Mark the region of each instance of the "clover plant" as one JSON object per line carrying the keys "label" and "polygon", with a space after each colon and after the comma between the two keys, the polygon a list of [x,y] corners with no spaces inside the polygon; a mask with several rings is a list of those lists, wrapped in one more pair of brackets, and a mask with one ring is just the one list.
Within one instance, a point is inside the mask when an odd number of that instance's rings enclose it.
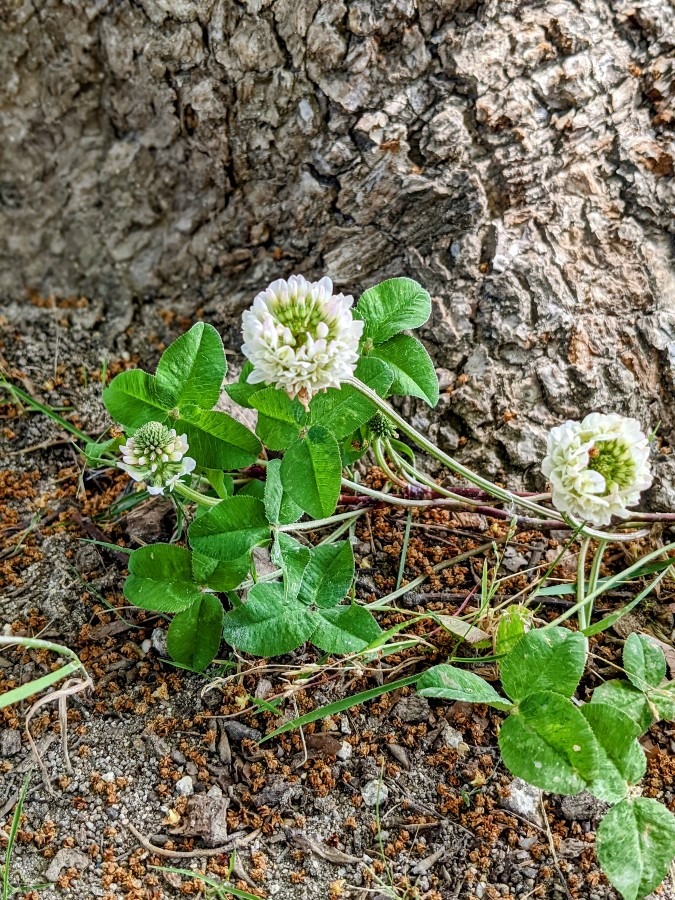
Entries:
{"label": "clover plant", "polygon": [[675,720],[675,681],[665,681],[666,662],[662,651],[648,636],[632,633],[624,645],[623,666],[628,679],[609,680],[595,689],[585,704],[574,698],[583,674],[588,653],[586,636],[554,625],[526,632],[499,664],[503,697],[482,677],[451,665],[437,665],[426,671],[417,682],[417,690],[425,697],[485,704],[508,714],[499,731],[499,745],[504,764],[515,775],[537,787],[556,794],[573,795],[585,790],[611,806],[597,829],[596,851],[601,865],[609,879],[626,900],[637,900],[650,894],[663,880],[675,855],[675,817],[661,802],[642,796],[637,786],[646,771],[646,757],[638,739],[657,719]]}
{"label": "clover plant", "polygon": [[[624,665],[628,678],[600,684],[586,704],[574,699],[588,658],[587,636],[612,625],[621,611],[592,623],[594,599],[619,581],[657,571],[657,578],[632,601],[632,606],[670,572],[672,544],[653,551],[621,573],[601,578],[604,551],[611,541],[631,541],[648,535],[644,517],[630,510],[651,483],[649,440],[635,420],[612,413],[594,414],[552,429],[542,467],[552,492],[529,496],[495,484],[442,451],[386,401],[392,397],[410,397],[434,407],[439,400],[439,384],[431,358],[422,343],[409,332],[426,324],[433,310],[429,294],[410,278],[395,278],[369,288],[358,300],[334,292],[329,278],[313,283],[296,276],[274,282],[257,296],[243,318],[245,364],[237,380],[226,383],[227,365],[222,340],[213,326],[199,321],[165,350],[153,375],[136,368],[117,375],[103,393],[104,406],[124,434],[85,447],[90,466],[117,464],[142,490],[171,497],[188,525],[184,544],[158,542],[132,551],[124,592],[131,604],[169,616],[167,651],[177,663],[201,672],[217,657],[222,640],[238,651],[266,657],[287,653],[309,641],[329,655],[382,653],[397,630],[383,633],[373,613],[386,608],[383,600],[370,609],[355,597],[354,524],[370,503],[390,503],[409,509],[431,505],[483,511],[503,519],[556,522],[581,541],[576,587],[576,603],[552,625],[526,631],[525,617],[507,610],[496,629],[503,695],[472,672],[449,665],[434,666],[420,677],[417,688],[424,696],[487,704],[507,714],[498,739],[505,764],[515,774],[546,791],[570,795],[586,789],[612,805],[597,831],[598,857],[608,876],[627,900],[645,896],[661,881],[675,852],[675,817],[657,801],[638,795],[646,760],[637,739],[656,718],[675,718],[674,683],[664,683],[665,663],[657,647],[643,636],[632,635],[625,644]],[[383,491],[359,483],[355,465],[369,451],[389,483]],[[449,471],[459,486],[442,487],[416,464],[420,449]],[[255,411],[255,432],[248,427],[236,407]],[[576,612],[580,631],[559,627]],[[587,582],[586,559],[593,545],[593,555]],[[530,602],[550,589],[535,587]]]}

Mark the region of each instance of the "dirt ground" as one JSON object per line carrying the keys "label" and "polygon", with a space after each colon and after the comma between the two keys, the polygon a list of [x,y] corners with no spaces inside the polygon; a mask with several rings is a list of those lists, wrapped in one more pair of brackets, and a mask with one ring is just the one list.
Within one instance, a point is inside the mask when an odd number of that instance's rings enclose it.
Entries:
{"label": "dirt ground", "polygon": [[[408,687],[260,745],[257,740],[287,719],[443,660],[456,646],[425,621],[409,628],[428,643],[355,670],[335,661],[318,669],[319,654],[310,647],[271,661],[239,657],[221,646],[220,666],[199,677],[166,663],[163,641],[167,625],[163,617],[125,607],[122,591],[127,556],[84,540],[104,540],[131,548],[171,537],[175,521],[171,504],[159,498],[128,508],[132,487],[122,472],[85,473],[78,453],[60,425],[0,395],[0,621],[6,634],[38,635],[74,648],[93,679],[93,689],[68,698],[67,756],[62,747],[55,703],[39,708],[30,723],[45,773],[36,768],[23,725],[30,702],[0,712],[0,847],[25,773],[33,768],[19,839],[11,861],[11,880],[24,898],[168,898],[200,895],[200,882],[160,870],[168,865],[226,877],[233,847],[237,853],[231,883],[255,896],[293,900],[312,898],[475,900],[506,897],[617,898],[595,864],[593,845],[600,809],[592,798],[551,798],[515,782],[500,763],[496,740],[500,717],[487,709],[427,702]],[[162,347],[192,323],[182,310],[142,307],[131,321],[110,325],[96,303],[83,300],[59,303],[35,297],[1,312],[0,364],[11,381],[93,436],[109,425],[100,400],[101,380],[130,365],[154,366]],[[434,511],[415,518],[405,578],[502,533],[503,523]],[[386,594],[394,583],[405,521],[399,512],[375,510],[361,520],[356,548],[360,597]],[[476,583],[480,562],[452,568],[402,600],[403,606],[453,614]],[[649,758],[643,791],[675,809],[675,728],[654,726],[644,739]],[[505,559],[514,592],[527,583],[527,570],[556,552],[555,535],[528,532],[516,536]],[[45,652],[13,649],[0,656],[0,692],[53,669],[56,659]],[[673,594],[666,588],[642,613],[637,626],[673,642]],[[592,646],[596,654],[586,687],[591,689],[620,650],[620,634],[610,632]],[[403,620],[397,613],[381,617],[383,628]],[[658,896],[675,899],[673,883],[668,881]],[[235,327],[210,319],[226,333]]]}

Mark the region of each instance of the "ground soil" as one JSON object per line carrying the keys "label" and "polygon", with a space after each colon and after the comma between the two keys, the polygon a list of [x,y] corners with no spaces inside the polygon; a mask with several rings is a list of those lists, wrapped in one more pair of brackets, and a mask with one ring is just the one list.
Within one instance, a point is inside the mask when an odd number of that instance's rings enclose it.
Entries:
{"label": "ground soil", "polygon": [[[427,620],[409,628],[428,643],[354,670],[337,660],[318,669],[319,655],[309,647],[272,661],[240,657],[221,646],[221,665],[200,676],[170,666],[162,650],[166,624],[162,617],[126,607],[122,592],[126,555],[87,541],[103,540],[128,548],[172,537],[174,508],[160,497],[124,511],[133,494],[127,477],[114,471],[84,472],[81,457],[61,426],[6,395],[0,398],[0,534],[1,622],[6,633],[38,636],[66,644],[78,653],[93,681],[93,688],[69,698],[65,757],[56,702],[39,708],[30,722],[44,771],[36,767],[23,725],[31,702],[0,712],[0,842],[8,828],[17,793],[30,767],[33,771],[10,875],[23,898],[168,898],[200,894],[200,883],[156,868],[173,865],[226,877],[232,846],[238,847],[231,881],[252,895],[286,900],[395,897],[434,900],[517,897],[617,898],[596,866],[593,846],[600,808],[582,796],[572,801],[534,794],[530,811],[496,750],[499,716],[484,708],[426,702],[406,688],[260,745],[256,741],[284,720],[443,660],[457,644]],[[58,304],[35,297],[4,318],[0,363],[12,382],[94,436],[109,425],[100,400],[101,382],[130,364],[152,368],[165,344],[192,323],[174,309],[146,308],[112,351],[97,335],[91,302],[80,300]],[[405,574],[409,579],[443,559],[502,535],[505,524],[478,516],[434,511],[415,518]],[[372,510],[358,528],[358,596],[374,598],[390,590],[395,580],[405,520],[400,511]],[[450,569],[401,601],[402,608],[454,613],[476,586],[483,560]],[[675,810],[674,727],[657,725],[644,737],[649,762],[643,790]],[[504,562],[513,593],[528,584],[531,569],[557,551],[556,536],[529,531],[515,536]],[[13,649],[0,656],[0,692],[39,676],[57,665],[48,653]],[[638,627],[673,641],[673,594],[668,586],[625,628]],[[594,643],[595,658],[585,688],[610,675],[622,635],[612,631]],[[283,696],[278,715],[259,703]],[[383,628],[403,621],[403,613],[382,616]],[[226,852],[203,854],[208,844],[227,845]],[[486,664],[476,671],[494,680],[496,672]],[[675,898],[670,880],[659,896]]]}

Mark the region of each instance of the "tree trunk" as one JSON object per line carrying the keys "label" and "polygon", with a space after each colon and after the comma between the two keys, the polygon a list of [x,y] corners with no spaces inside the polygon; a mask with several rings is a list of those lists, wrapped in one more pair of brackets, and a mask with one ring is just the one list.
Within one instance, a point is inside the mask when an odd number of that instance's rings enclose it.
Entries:
{"label": "tree trunk", "polygon": [[[104,339],[119,341],[138,304],[181,298],[219,324],[237,349],[237,316],[258,290],[273,278],[298,272],[314,278],[328,273],[342,290],[355,293],[387,276],[406,274],[425,284],[435,301],[433,319],[423,333],[448,389],[430,429],[448,450],[458,447],[486,472],[522,470],[538,462],[548,426],[595,409],[634,414],[648,427],[660,421],[664,446],[674,435],[673,367],[675,358],[673,120],[675,12],[667,0],[551,0],[544,2],[448,0],[135,0],[0,0],[1,47],[0,293],[8,309],[30,290],[62,297],[85,295],[99,304]],[[659,481],[660,502],[675,506],[675,494],[667,476]],[[657,462],[664,477],[672,470],[663,452]]]}

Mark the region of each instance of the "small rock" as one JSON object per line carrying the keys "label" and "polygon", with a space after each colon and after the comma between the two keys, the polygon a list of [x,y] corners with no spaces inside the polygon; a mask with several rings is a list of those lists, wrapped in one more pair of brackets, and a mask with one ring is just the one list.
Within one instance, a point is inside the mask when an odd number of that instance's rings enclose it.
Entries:
{"label": "small rock", "polygon": [[114,772],[110,771],[103,774],[102,779],[105,783],[112,784],[115,780],[115,776]]}
{"label": "small rock", "polygon": [[577,795],[564,797],[561,802],[561,810],[564,817],[569,821],[584,821],[599,818],[605,813],[609,805],[599,800],[587,791],[583,791]]}
{"label": "small rock", "polygon": [[230,765],[232,757],[230,745],[227,733],[222,727],[222,722],[221,725],[220,735],[217,747],[218,756],[225,765]]}
{"label": "small rock", "polygon": [[320,732],[314,734],[308,735],[306,739],[306,744],[309,749],[312,749],[328,755],[338,756],[342,746],[341,742],[331,735],[324,732]]}
{"label": "small rock", "polygon": [[236,742],[240,742],[245,739],[256,741],[260,740],[263,734],[258,730],[245,725],[242,723],[234,720],[223,723],[223,727],[229,738]]}
{"label": "small rock", "polygon": [[526,557],[516,551],[513,547],[505,549],[502,560],[502,566],[509,572],[515,573],[527,567],[528,561]]}
{"label": "small rock", "polygon": [[302,785],[298,783],[288,782],[281,778],[275,778],[264,788],[252,797],[255,806],[259,808],[264,806],[288,808],[294,800],[299,799],[303,793]]}
{"label": "small rock", "polygon": [[410,770],[410,762],[406,750],[402,746],[391,743],[387,745],[387,749],[395,760],[406,770]]}
{"label": "small rock", "polygon": [[144,654],[148,653],[152,647],[152,641],[149,639],[147,639],[143,641],[141,645],[141,649]]}
{"label": "small rock", "polygon": [[344,740],[336,754],[337,758],[343,761],[345,761],[351,758],[353,754],[353,749],[350,743]]}
{"label": "small rock", "polygon": [[530,785],[520,778],[514,778],[509,787],[510,794],[500,800],[500,807],[512,812],[539,827],[544,827],[545,823],[541,806],[542,791]]}
{"label": "small rock", "polygon": [[186,761],[186,756],[178,750],[173,750],[170,755],[172,761],[178,765],[185,765]]}
{"label": "small rock", "polygon": [[81,872],[85,871],[89,866],[91,861],[89,857],[79,850],[72,848],[62,848],[56,854],[52,860],[45,873],[45,878],[52,883],[58,882],[61,872],[65,868],[74,868]]}
{"label": "small rock", "polygon": [[444,718],[440,723],[438,736],[435,743],[445,746],[451,749],[457,750],[460,756],[464,755],[468,752],[469,747],[465,742],[461,733],[450,725]]}
{"label": "small rock", "polygon": [[257,683],[254,694],[255,698],[260,699],[265,699],[273,692],[273,684],[269,679],[263,678]]}
{"label": "small rock", "polygon": [[146,730],[143,735],[150,746],[154,755],[160,759],[170,754],[170,748],[167,742],[152,731]]}
{"label": "small rock", "polygon": [[348,717],[345,715],[340,715],[340,730],[342,734],[348,734],[346,735],[352,734],[352,731]]}
{"label": "small rock", "polygon": [[176,782],[175,787],[176,792],[181,796],[191,796],[194,792],[193,780],[191,776],[187,775]]}
{"label": "small rock", "polygon": [[563,858],[579,858],[584,850],[586,850],[588,845],[583,841],[575,838],[571,838],[561,842],[558,851],[559,855]]}
{"label": "small rock", "polygon": [[222,789],[217,785],[213,785],[207,792],[207,797],[216,798],[221,798],[223,795]]}
{"label": "small rock", "polygon": [[374,807],[378,805],[381,806],[385,804],[389,795],[388,787],[380,779],[374,779],[365,783],[361,789],[361,794],[366,805]]}
{"label": "small rock", "polygon": [[75,566],[80,574],[89,574],[96,571],[101,568],[102,563],[102,559],[99,553],[93,545],[84,545],[78,549],[75,555]]}
{"label": "small rock", "polygon": [[22,746],[21,735],[18,729],[4,729],[0,734],[0,758],[6,758],[15,755],[20,752]]}
{"label": "small rock", "polygon": [[431,716],[431,710],[430,705],[427,699],[415,693],[399,701],[395,706],[392,713],[404,722],[409,723],[428,722]]}
{"label": "small rock", "polygon": [[168,653],[166,640],[167,638],[167,629],[161,628],[156,628],[152,631],[151,638],[152,646],[160,656],[167,656]]}
{"label": "small rock", "polygon": [[443,392],[454,385],[457,377],[456,373],[450,370],[443,368],[439,368],[436,370],[439,383],[439,391]]}
{"label": "small rock", "polygon": [[226,815],[229,804],[229,799],[222,796],[213,796],[209,794],[200,794],[190,798],[180,826],[172,829],[171,833],[202,838],[207,847],[213,847],[223,844],[228,838]]}
{"label": "small rock", "polygon": [[129,511],[125,518],[125,528],[130,537],[138,539],[145,544],[149,544],[160,541],[165,535],[166,520],[172,513],[172,504],[168,501],[161,501],[148,504],[144,504]]}

